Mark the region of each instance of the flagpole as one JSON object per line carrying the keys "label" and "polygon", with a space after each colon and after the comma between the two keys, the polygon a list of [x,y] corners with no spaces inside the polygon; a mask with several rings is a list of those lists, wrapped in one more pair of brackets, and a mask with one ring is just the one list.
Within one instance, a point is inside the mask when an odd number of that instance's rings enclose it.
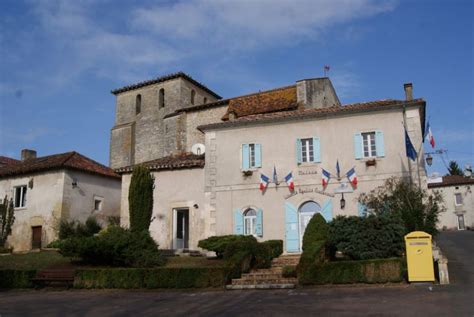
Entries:
{"label": "flagpole", "polygon": [[[407,132],[406,117],[406,105],[404,102],[403,107],[403,118],[404,134],[404,138],[406,138],[405,134],[409,132]],[[410,184],[411,186],[413,182],[412,177],[412,169],[410,160],[409,160],[407,156],[407,158],[408,166],[410,178]],[[406,140],[405,141],[406,143]],[[406,145],[405,146],[406,148]]]}

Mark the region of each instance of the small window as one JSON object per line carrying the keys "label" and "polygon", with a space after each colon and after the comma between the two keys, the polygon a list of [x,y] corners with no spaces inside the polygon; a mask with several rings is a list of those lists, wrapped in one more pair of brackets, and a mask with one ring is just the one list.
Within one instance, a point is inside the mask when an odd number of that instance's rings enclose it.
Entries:
{"label": "small window", "polygon": [[142,98],[140,94],[139,93],[136,97],[136,115],[140,114],[141,112],[141,106]]}
{"label": "small window", "polygon": [[306,162],[314,162],[313,140],[312,138],[309,138],[305,139],[301,139],[301,159],[303,163]]}
{"label": "small window", "polygon": [[22,208],[26,206],[26,199],[27,187],[26,185],[22,185],[14,188],[14,208]]}
{"label": "small window", "polygon": [[195,103],[195,90],[191,90],[191,104],[194,105]]}
{"label": "small window", "polygon": [[203,104],[207,104],[207,99],[205,96],[203,99]]}
{"label": "small window", "polygon": [[95,197],[94,198],[94,211],[102,211],[103,203],[103,198]]}
{"label": "small window", "polygon": [[376,142],[375,136],[375,132],[370,132],[366,133],[362,133],[363,145],[362,143],[363,149],[363,157],[367,158],[376,157],[377,157]]}
{"label": "small window", "polygon": [[260,144],[256,144],[250,143],[252,144],[243,144],[242,147],[242,169],[245,170],[262,167],[261,166],[261,146]]}
{"label": "small window", "polygon": [[462,194],[460,193],[455,193],[455,204],[456,206],[460,206],[463,205],[463,201]]}
{"label": "small window", "polygon": [[159,107],[162,108],[165,106],[165,92],[163,88],[162,87],[159,91],[158,97],[159,103]]}
{"label": "small window", "polygon": [[244,216],[244,234],[247,235],[256,235],[257,233],[256,227],[257,217],[257,212],[253,209],[249,209],[245,211]]}

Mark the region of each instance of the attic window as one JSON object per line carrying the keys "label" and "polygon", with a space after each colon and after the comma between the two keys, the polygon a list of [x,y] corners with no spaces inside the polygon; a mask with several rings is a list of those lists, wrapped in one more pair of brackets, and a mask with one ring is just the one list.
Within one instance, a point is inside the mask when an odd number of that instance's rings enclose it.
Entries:
{"label": "attic window", "polygon": [[191,90],[191,105],[194,105],[195,103],[195,90]]}
{"label": "attic window", "polygon": [[162,87],[159,91],[159,97],[158,95],[159,103],[159,107],[162,108],[165,106],[165,92],[163,88]]}
{"label": "attic window", "polygon": [[141,110],[141,104],[142,98],[140,94],[139,93],[136,97],[136,115],[140,114]]}

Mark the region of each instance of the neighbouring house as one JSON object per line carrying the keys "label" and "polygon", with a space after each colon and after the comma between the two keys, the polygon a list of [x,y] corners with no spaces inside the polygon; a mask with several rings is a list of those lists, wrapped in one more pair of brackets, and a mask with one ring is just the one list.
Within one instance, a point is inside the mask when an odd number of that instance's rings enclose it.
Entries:
{"label": "neighbouring house", "polygon": [[15,251],[24,251],[44,247],[53,241],[57,239],[60,220],[76,220],[83,222],[90,216],[96,217],[99,222],[105,223],[109,216],[119,217],[121,178],[113,170],[76,152],[71,152],[41,157],[36,157],[36,151],[30,150],[22,150],[21,160],[13,164],[0,167],[0,200],[6,196],[13,198],[15,221],[12,228],[12,232],[7,241],[7,245]]}
{"label": "neighbouring house", "polygon": [[[426,187],[426,173],[423,159],[422,138],[424,134],[426,102],[422,99],[413,99],[412,84],[405,84],[405,99],[399,100],[389,99],[342,105],[329,78],[303,79],[292,85],[233,98],[223,99],[182,72],[111,91],[117,98],[115,126],[112,130],[110,157],[111,166],[122,176],[121,224],[128,226],[128,192],[133,165],[143,164],[149,168],[155,177],[154,207],[150,232],[163,249],[196,249],[198,240],[214,235],[239,234],[255,235],[259,240],[283,239],[285,252],[300,252],[302,236],[309,221],[315,213],[321,213],[328,221],[338,215],[366,215],[366,207],[358,203],[359,195],[380,186],[390,177],[402,177]],[[407,158],[405,147],[405,127],[421,158],[414,161]]]}
{"label": "neighbouring house", "polygon": [[474,178],[456,175],[448,175],[446,176],[428,179],[428,189],[432,192],[437,191],[442,194],[444,201],[445,212],[441,213],[438,225],[439,229],[457,230],[474,229],[474,197],[473,193],[474,189]]}

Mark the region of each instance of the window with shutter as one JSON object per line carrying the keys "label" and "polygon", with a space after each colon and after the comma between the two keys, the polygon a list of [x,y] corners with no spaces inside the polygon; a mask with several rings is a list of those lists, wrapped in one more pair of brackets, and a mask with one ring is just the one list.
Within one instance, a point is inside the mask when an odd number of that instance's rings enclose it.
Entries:
{"label": "window with shutter", "polygon": [[244,170],[261,167],[261,145],[252,143],[250,144],[243,144],[242,147],[242,169]]}

